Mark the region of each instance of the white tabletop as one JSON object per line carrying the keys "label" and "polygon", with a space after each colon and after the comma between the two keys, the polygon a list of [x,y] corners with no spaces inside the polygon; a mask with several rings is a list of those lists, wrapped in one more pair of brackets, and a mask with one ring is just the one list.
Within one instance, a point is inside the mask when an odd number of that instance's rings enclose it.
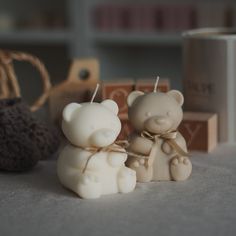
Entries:
{"label": "white tabletop", "polygon": [[34,236],[41,235],[64,235],[68,236],[99,235],[103,236],[126,235],[154,235],[158,236],[165,235],[186,235],[191,236],[198,235],[236,235],[236,147],[222,145],[210,154],[193,153],[192,159],[193,165],[193,173],[190,179],[184,182],[160,182],[144,184],[138,184],[135,191],[129,194],[118,194],[106,196],[96,200],[81,200],[75,194],[64,189],[57,180],[55,161],[46,161],[39,163],[35,169],[26,173],[16,174],[0,172],[0,236],[11,235],[30,235]]}

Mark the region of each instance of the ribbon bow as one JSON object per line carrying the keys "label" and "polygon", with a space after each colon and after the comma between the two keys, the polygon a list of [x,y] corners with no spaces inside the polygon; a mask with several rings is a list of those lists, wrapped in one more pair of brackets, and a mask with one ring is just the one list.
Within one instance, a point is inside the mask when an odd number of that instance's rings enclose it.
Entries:
{"label": "ribbon bow", "polygon": [[[90,160],[96,153],[103,152],[112,152],[128,154],[129,155],[138,158],[143,158],[148,160],[150,158],[147,156],[139,155],[135,153],[130,152],[123,150],[125,149],[129,146],[129,142],[125,140],[119,140],[121,141],[117,141],[114,143],[105,147],[97,148],[98,147],[93,147],[81,148],[87,151],[91,152],[91,153],[87,159],[84,167],[82,171],[83,174],[86,170]],[[154,143],[158,142],[158,138],[162,139],[166,142],[176,151],[178,155],[187,156],[188,156],[188,153],[183,150],[175,141],[174,139],[175,139],[177,135],[177,131],[173,131],[167,132],[163,134],[156,134],[154,135],[146,131],[142,131],[141,136],[150,140]]]}
{"label": "ribbon bow", "polygon": [[83,174],[86,170],[89,163],[89,162],[94,155],[99,152],[114,152],[127,154],[127,152],[122,149],[129,147],[127,146],[129,145],[128,141],[122,140],[118,141],[117,141],[114,143],[105,147],[97,148],[98,147],[93,147],[81,148],[87,151],[91,152],[91,153],[86,161],[85,165],[82,171]]}
{"label": "ribbon bow", "polygon": [[128,154],[128,155],[133,156],[137,158],[141,158],[148,159],[148,156],[139,155],[128,151],[124,150],[125,149],[129,146],[129,142],[125,140],[119,140],[114,143],[105,147],[97,148],[98,147],[93,147],[81,148],[84,149],[86,151],[92,152],[91,153],[87,159],[84,167],[82,171],[83,174],[86,170],[89,163],[89,162],[93,156],[97,153],[102,152],[112,152]]}
{"label": "ribbon bow", "polygon": [[176,142],[175,139],[177,136],[177,131],[169,131],[163,134],[151,134],[151,133],[147,131],[143,131],[140,136],[148,139],[155,143],[157,142],[158,138],[160,138],[164,140],[166,142],[176,151],[178,155],[183,156],[188,156],[188,153],[183,150]]}

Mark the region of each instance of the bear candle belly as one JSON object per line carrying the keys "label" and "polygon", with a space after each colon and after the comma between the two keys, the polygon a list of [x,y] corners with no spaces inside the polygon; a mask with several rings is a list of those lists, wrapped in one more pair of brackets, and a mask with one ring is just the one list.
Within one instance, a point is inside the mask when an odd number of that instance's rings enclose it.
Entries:
{"label": "bear candle belly", "polygon": [[157,91],[145,94],[143,92],[137,91],[132,92],[128,97],[127,101],[129,109],[128,108],[129,119],[135,131],[132,136],[130,141],[129,152],[144,156],[141,158],[136,158],[135,155],[130,155],[127,161],[127,165],[136,171],[137,177],[137,181],[144,182],[163,180],[173,180],[178,181],[187,179],[190,175],[192,170],[192,165],[187,155],[186,143],[182,135],[177,131],[176,131],[183,117],[182,105],[184,100],[182,94],[178,91],[172,90],[166,93],[156,92]]}
{"label": "bear candle belly", "polygon": [[81,103],[83,104],[72,103],[66,106],[63,111],[63,116],[62,129],[66,137],[70,142],[60,153],[57,165],[57,171],[60,182],[67,188],[77,193],[80,197],[90,199],[99,197],[104,194],[123,193],[127,193],[134,190],[136,183],[136,175],[134,171],[124,165],[127,158],[126,151],[122,148],[114,143],[120,132],[121,128],[121,124],[118,115],[118,106],[113,100],[105,100],[100,103]]}
{"label": "bear candle belly", "polygon": [[157,140],[157,143],[153,145],[152,152],[151,150],[150,156],[152,156],[152,155],[154,156],[149,158],[154,158],[153,167],[153,175],[152,180],[156,181],[163,180],[171,180],[171,176],[170,171],[169,164],[172,157],[169,157],[169,155],[163,152],[162,152],[158,150],[162,150],[161,147],[163,144],[163,140]]}

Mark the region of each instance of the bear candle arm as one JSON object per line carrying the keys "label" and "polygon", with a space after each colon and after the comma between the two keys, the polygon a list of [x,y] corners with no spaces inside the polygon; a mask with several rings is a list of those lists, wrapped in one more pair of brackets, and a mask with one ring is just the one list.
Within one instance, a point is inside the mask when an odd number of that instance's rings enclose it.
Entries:
{"label": "bear candle arm", "polygon": [[135,137],[131,139],[129,148],[127,149],[130,151],[138,154],[145,155],[149,155],[151,151],[153,143],[152,141],[145,138],[139,136],[135,136]]}
{"label": "bear candle arm", "polygon": [[125,149],[124,151],[123,149],[124,153],[114,152],[110,152],[108,156],[108,162],[111,166],[115,167],[119,167],[123,165],[127,158],[127,154],[125,153]]}

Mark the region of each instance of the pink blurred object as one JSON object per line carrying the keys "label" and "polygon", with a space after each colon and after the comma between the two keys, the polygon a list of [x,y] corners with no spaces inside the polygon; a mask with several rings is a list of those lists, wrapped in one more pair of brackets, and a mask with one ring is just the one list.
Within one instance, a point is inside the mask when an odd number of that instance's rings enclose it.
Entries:
{"label": "pink blurred object", "polygon": [[126,5],[128,4],[124,5],[114,5],[113,9],[112,10],[112,26],[113,30],[122,31],[126,30],[130,30],[131,27],[130,22],[131,24],[131,9],[130,5]]}
{"label": "pink blurred object", "polygon": [[144,32],[154,32],[158,29],[160,28],[161,20],[161,15],[158,6],[154,5],[147,4],[144,4],[140,5],[132,6],[130,10],[131,14],[131,22],[130,26],[132,30],[137,31]]}
{"label": "pink blurred object", "polygon": [[158,29],[160,28],[160,20],[161,22],[160,16],[160,12],[157,10],[159,9],[157,6],[153,5],[145,5],[147,6],[143,6],[143,12],[141,18],[141,27],[142,31],[145,31],[154,32]]}
{"label": "pink blurred object", "polygon": [[160,7],[162,14],[162,23],[161,27],[163,31],[175,31],[176,27],[176,18],[175,14],[176,12],[175,6],[171,5],[164,5],[160,6]]}
{"label": "pink blurred object", "polygon": [[170,4],[172,5],[164,5],[160,6],[160,10],[162,13],[162,22],[161,27],[163,31],[172,31],[170,32],[180,31],[188,29],[195,27],[196,23],[194,7],[190,5],[176,5]]}
{"label": "pink blurred object", "polygon": [[142,6],[140,5],[134,5],[130,6],[130,30],[135,31],[141,31],[142,19]]}
{"label": "pink blurred object", "polygon": [[93,8],[91,12],[91,19],[92,27],[97,30],[101,29],[100,28],[100,6],[97,6]]}
{"label": "pink blurred object", "polygon": [[95,7],[94,11],[92,12],[93,16],[93,23],[96,29],[100,31],[110,31],[112,28],[111,20],[112,12],[112,10],[111,12],[113,6],[112,5],[104,4],[105,5],[100,5]]}
{"label": "pink blurred object", "polygon": [[189,29],[195,26],[195,15],[194,8],[190,5],[162,4],[164,5],[148,4],[104,4],[95,8],[93,12],[94,24],[96,29],[103,31],[130,31],[145,32],[168,31],[179,31]]}
{"label": "pink blurred object", "polygon": [[179,31],[190,29],[194,27],[195,25],[195,19],[194,10],[192,6],[188,5],[180,5],[175,7],[175,19],[176,24],[175,25],[175,29]]}

